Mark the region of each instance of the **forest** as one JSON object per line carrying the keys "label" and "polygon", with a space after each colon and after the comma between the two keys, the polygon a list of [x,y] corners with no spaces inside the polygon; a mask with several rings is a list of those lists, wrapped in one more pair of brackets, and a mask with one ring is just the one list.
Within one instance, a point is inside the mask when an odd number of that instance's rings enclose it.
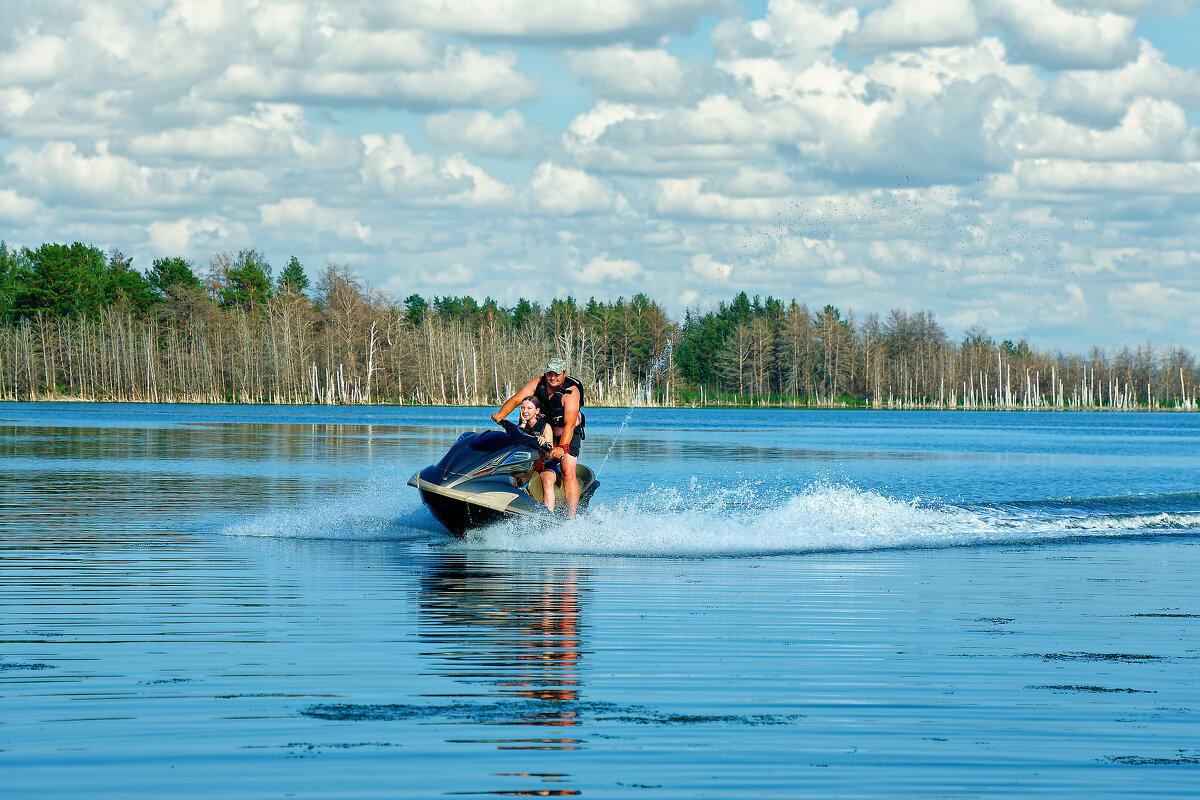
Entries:
{"label": "forest", "polygon": [[858,317],[829,304],[819,306],[741,293],[713,308],[686,311],[684,320],[672,320],[657,301],[642,294],[613,301],[554,299],[545,305],[522,299],[510,307],[464,295],[426,298],[414,293],[400,301],[365,284],[348,266],[327,264],[312,279],[295,256],[277,274],[260,251],[218,252],[203,266],[178,257],[157,258],[143,273],[122,252],[80,243],[13,248],[0,241],[0,399],[222,403],[497,405],[542,369],[549,354],[562,356],[585,386],[589,405],[757,406],[958,409],[1195,409],[1200,375],[1194,355],[1183,348],[1142,345],[1084,352],[1041,351],[1026,341],[996,341],[978,327],[954,342],[930,311],[895,310]]}

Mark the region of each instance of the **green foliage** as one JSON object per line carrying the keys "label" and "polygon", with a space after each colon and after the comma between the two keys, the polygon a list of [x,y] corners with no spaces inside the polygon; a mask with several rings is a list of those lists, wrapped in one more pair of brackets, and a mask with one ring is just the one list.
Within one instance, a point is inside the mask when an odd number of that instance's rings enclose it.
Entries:
{"label": "green foliage", "polygon": [[303,266],[299,261],[297,257],[292,255],[288,264],[281,272],[276,285],[277,290],[283,294],[302,292],[309,287],[310,283]]}
{"label": "green foliage", "polygon": [[[428,325],[435,335],[476,333],[484,351],[503,350],[514,343],[569,352],[581,379],[604,384],[605,399],[647,380],[654,398],[754,405],[951,405],[976,408],[989,403],[1023,404],[1031,386],[1042,395],[1032,406],[1046,405],[1046,386],[1056,407],[1195,405],[1196,359],[1183,349],[1124,348],[1108,354],[1096,349],[1087,358],[1036,353],[1025,339],[996,341],[980,326],[972,327],[956,345],[928,311],[910,314],[894,308],[885,321],[872,314],[861,322],[830,304],[811,314],[807,306],[742,292],[706,311],[687,310],[681,328],[645,293],[609,301],[554,298],[544,306],[523,297],[508,309],[489,296],[481,304],[469,295],[425,298],[413,293],[400,304],[365,289],[348,267],[328,267],[316,282],[314,307],[299,309],[290,300],[279,308],[315,320],[319,330],[335,324],[341,349],[356,341],[408,340],[410,350],[420,347]],[[293,255],[273,288],[270,265],[258,250],[214,254],[204,282],[197,277],[192,263],[180,257],[156,258],[144,277],[118,249],[106,254],[86,244],[50,244],[16,250],[0,241],[0,328],[35,317],[52,330],[57,318],[94,315],[110,306],[155,319],[237,320],[241,315],[216,313],[214,303],[231,310],[260,311],[273,295],[289,299],[310,286],[302,264]],[[370,332],[354,328],[370,319]],[[1078,386],[1074,396],[1061,387]]]}
{"label": "green foliage", "polygon": [[995,346],[995,342],[986,332],[981,326],[976,325],[968,329],[962,341],[961,347],[964,349],[973,348],[984,350],[990,350]]}
{"label": "green foliage", "polygon": [[19,263],[18,257],[18,253],[10,250],[6,241],[0,240],[0,281],[4,280],[12,271],[16,269]]}
{"label": "green foliage", "polygon": [[10,250],[6,242],[0,240],[0,320],[8,320],[11,316],[13,296],[17,281],[17,275],[23,264],[23,254],[19,251]]}
{"label": "green foliage", "polygon": [[171,289],[201,289],[200,280],[194,272],[190,262],[180,257],[155,258],[147,275],[147,279],[151,287],[161,296],[168,296]]}
{"label": "green foliage", "polygon": [[481,314],[483,318],[492,321],[504,317],[505,311],[499,305],[495,299],[489,296],[485,298],[481,308]]}
{"label": "green foliage", "polygon": [[115,248],[110,252],[104,292],[104,304],[116,303],[127,306],[139,312],[144,312],[153,306],[159,299],[154,289],[144,276],[132,267],[132,262],[119,250]]}
{"label": "green foliage", "polygon": [[718,358],[734,326],[728,317],[723,303],[717,313],[710,312],[698,318],[691,316],[690,312],[686,313],[681,341],[676,350],[676,362],[686,380],[693,385],[715,386],[719,379],[718,368]]}
{"label": "green foliage", "polygon": [[469,296],[456,297],[447,296],[445,297],[435,297],[434,304],[434,314],[440,319],[450,319],[466,323],[471,323],[481,314],[481,309],[475,300]]}
{"label": "green foliage", "polygon": [[97,248],[76,242],[72,245],[44,244],[34,251],[24,250],[24,263],[15,271],[10,313],[17,319],[33,317],[41,313],[60,316],[97,313],[105,304],[107,299],[107,263],[105,255]]}
{"label": "green foliage", "polygon": [[1015,344],[1010,340],[1004,340],[1001,345],[1001,349],[1004,355],[1015,358],[1024,359],[1030,358],[1032,354],[1031,348],[1026,340],[1022,338],[1019,342]]}
{"label": "green foliage", "polygon": [[261,253],[254,249],[240,250],[235,266],[228,271],[226,278],[226,285],[220,292],[221,305],[253,310],[271,297],[271,268]]}
{"label": "green foliage", "polygon": [[429,305],[427,301],[418,294],[415,293],[405,298],[404,303],[405,307],[404,320],[407,325],[412,326],[420,325],[425,319],[429,311]]}
{"label": "green foliage", "polygon": [[530,319],[537,320],[541,318],[541,311],[539,306],[523,298],[519,298],[518,302],[511,312],[511,319],[513,324],[519,327],[525,323],[525,321]]}

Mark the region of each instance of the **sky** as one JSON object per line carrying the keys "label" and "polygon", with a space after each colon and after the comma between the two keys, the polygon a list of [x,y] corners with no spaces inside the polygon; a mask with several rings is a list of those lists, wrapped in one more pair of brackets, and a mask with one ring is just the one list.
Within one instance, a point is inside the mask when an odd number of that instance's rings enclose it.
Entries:
{"label": "sky", "polygon": [[1071,350],[1151,342],[1200,350],[1200,13],[1194,0],[899,0],[889,2],[684,0],[438,0],[303,2],[296,0],[0,0],[0,238],[18,247],[76,240],[124,251],[143,270],[158,256],[185,256],[203,274],[213,253],[256,248],[279,270],[295,254],[313,278],[328,264],[344,266],[394,297],[468,295],[512,305],[519,297],[614,300],[644,291],[679,318],[686,308],[706,310],[742,291],[865,315],[931,310],[953,337],[979,325],[994,337]]}

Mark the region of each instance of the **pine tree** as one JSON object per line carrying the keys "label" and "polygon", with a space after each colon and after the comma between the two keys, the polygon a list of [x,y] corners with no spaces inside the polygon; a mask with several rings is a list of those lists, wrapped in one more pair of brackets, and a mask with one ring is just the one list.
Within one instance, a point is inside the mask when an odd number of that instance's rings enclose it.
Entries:
{"label": "pine tree", "polygon": [[304,268],[297,257],[292,255],[286,267],[282,270],[277,282],[277,289],[281,294],[300,293],[309,287],[310,282],[305,273]]}
{"label": "pine tree", "polygon": [[193,270],[191,262],[179,257],[154,259],[150,270],[147,275],[148,283],[161,295],[166,297],[173,286],[177,289],[184,288],[201,289],[201,282]]}
{"label": "pine tree", "polygon": [[253,310],[271,295],[270,268],[263,255],[256,250],[250,249],[241,251],[234,266],[227,272],[227,284],[220,294],[222,305]]}

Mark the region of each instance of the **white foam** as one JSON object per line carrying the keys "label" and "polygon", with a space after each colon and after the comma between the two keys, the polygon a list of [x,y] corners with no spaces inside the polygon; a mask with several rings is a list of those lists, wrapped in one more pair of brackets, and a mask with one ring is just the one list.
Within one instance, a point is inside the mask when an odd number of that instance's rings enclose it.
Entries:
{"label": "white foam", "polygon": [[[576,521],[518,519],[469,533],[465,546],[483,550],[661,557],[727,556],[1032,543],[1059,540],[1200,531],[1200,513],[1193,510],[1149,513],[1065,513],[1052,508],[964,507],[937,502],[898,498],[826,480],[795,490],[777,488],[779,482],[765,481],[707,487],[694,478],[687,487],[655,487],[610,501],[598,497]],[[273,510],[234,521],[219,530],[224,535],[333,540],[430,540],[450,544],[452,540],[421,503],[418,494],[403,485],[407,472],[396,468],[373,473],[360,489],[351,494]]]}
{"label": "white foam", "polygon": [[1085,531],[1124,531],[1145,530],[1149,531],[1182,530],[1200,528],[1200,513],[1161,512],[1152,514],[1136,514],[1102,515],[1068,519],[1065,524],[1070,529]]}
{"label": "white foam", "polygon": [[1160,533],[1165,529],[1200,529],[1200,515],[1187,513],[1119,516],[1099,514],[1085,518],[997,509],[982,510],[890,498],[876,492],[822,482],[788,495],[748,485],[708,491],[694,483],[690,490],[652,489],[644,495],[609,503],[597,501],[575,521],[532,522],[525,520],[502,523],[470,534],[466,542],[473,548],[516,551],[678,557],[757,555],[1030,543],[1127,534],[1143,530]]}
{"label": "white foam", "polygon": [[219,533],[230,536],[265,537],[308,539],[375,541],[420,539],[436,536],[444,531],[422,504],[417,493],[405,486],[406,474],[394,469],[373,473],[357,491],[347,495],[321,499],[287,508],[278,508],[237,520],[220,528]]}

